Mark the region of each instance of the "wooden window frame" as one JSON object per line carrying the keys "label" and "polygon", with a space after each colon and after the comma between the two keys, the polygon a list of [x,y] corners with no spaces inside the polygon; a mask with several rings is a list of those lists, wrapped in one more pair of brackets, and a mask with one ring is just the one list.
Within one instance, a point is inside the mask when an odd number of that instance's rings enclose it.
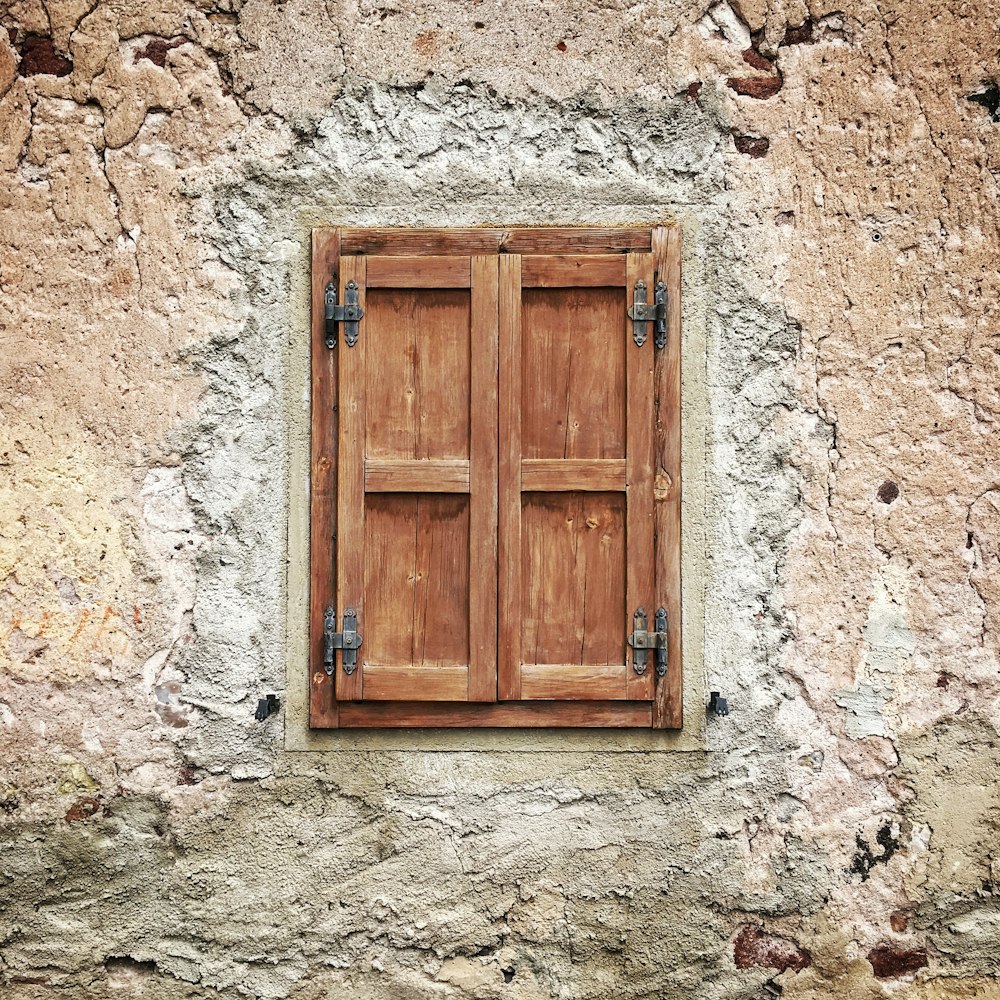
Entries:
{"label": "wooden window frame", "polygon": [[[680,299],[681,235],[678,226],[641,227],[414,229],[315,228],[312,233],[311,307],[311,415],[309,665],[309,726],[316,729],[439,727],[450,728],[527,728],[554,727],[680,729],[682,725],[681,568],[681,316]],[[466,255],[626,254],[652,253],[657,280],[665,281],[667,292],[667,343],[655,353],[653,378],[654,496],[653,558],[655,591],[669,618],[667,675],[657,681],[653,701],[337,702],[332,678],[323,668],[323,616],[326,606],[337,606],[338,351],[324,345],[324,288],[331,279],[339,283],[341,257],[376,254],[388,257]],[[503,631],[498,631],[498,655]]]}

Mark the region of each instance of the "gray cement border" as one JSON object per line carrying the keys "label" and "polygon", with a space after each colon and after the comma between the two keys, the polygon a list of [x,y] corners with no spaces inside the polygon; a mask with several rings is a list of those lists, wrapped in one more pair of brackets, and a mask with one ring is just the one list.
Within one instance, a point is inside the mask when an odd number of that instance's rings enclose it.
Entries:
{"label": "gray cement border", "polygon": [[[704,624],[708,526],[706,500],[709,405],[707,390],[707,331],[704,298],[695,291],[704,285],[701,262],[694,251],[697,216],[682,213],[676,220],[683,231],[682,304],[682,564],[684,727],[678,731],[547,729],[505,729],[311,730],[308,725],[308,653],[310,414],[310,233],[313,225],[372,225],[369,219],[358,221],[346,206],[342,216],[317,221],[313,218],[298,219],[300,251],[292,269],[293,325],[287,344],[288,391],[285,396],[288,443],[287,601],[285,627],[286,681],[283,748],[288,751],[366,751],[625,752],[706,750],[705,731],[707,690],[704,661]],[[615,220],[624,224],[654,225],[672,217],[668,206],[651,223],[649,206],[625,206],[628,218]],[[408,211],[384,207],[381,225],[412,225]],[[588,215],[564,220],[563,225],[609,225],[609,220]],[[515,225],[490,218],[481,219],[483,225]],[[448,225],[447,220],[425,224]]]}

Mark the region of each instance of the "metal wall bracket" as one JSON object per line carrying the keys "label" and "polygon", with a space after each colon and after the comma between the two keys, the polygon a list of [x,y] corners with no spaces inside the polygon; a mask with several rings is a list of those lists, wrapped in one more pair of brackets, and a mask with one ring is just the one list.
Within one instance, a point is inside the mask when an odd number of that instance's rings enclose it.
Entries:
{"label": "metal wall bracket", "polygon": [[345,301],[343,305],[338,305],[336,284],[331,280],[324,289],[324,325],[326,346],[332,349],[337,345],[337,323],[344,323],[344,338],[347,346],[352,347],[356,344],[359,333],[359,321],[365,315],[364,311],[358,304],[358,284],[353,280],[349,280],[345,289]]}
{"label": "metal wall bracket", "polygon": [[357,619],[355,609],[347,608],[344,613],[343,632],[336,632],[336,611],[331,607],[326,607],[324,614],[324,651],[323,666],[328,676],[334,673],[334,658],[336,649],[343,650],[342,662],[345,673],[352,674],[357,667],[357,651],[362,645],[363,640],[361,634],[357,632]]}
{"label": "metal wall bracket", "polygon": [[628,315],[633,321],[633,339],[637,347],[642,347],[647,340],[647,322],[654,322],[654,343],[656,348],[661,349],[666,346],[666,290],[665,283],[661,281],[657,282],[654,289],[654,303],[647,303],[646,298],[647,293],[645,282],[640,280],[635,284],[633,304],[628,311]]}
{"label": "metal wall bracket", "polygon": [[657,676],[662,677],[667,673],[667,636],[668,630],[666,610],[662,607],[657,610],[654,620],[654,632],[647,631],[648,618],[643,608],[636,609],[633,619],[633,631],[626,641],[633,648],[633,667],[637,675],[643,676],[647,666],[647,650],[653,650],[655,654],[655,667]]}

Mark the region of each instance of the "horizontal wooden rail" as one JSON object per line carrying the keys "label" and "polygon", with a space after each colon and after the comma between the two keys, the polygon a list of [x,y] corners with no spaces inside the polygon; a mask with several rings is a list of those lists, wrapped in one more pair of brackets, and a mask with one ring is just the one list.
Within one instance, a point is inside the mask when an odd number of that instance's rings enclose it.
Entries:
{"label": "horizontal wooden rail", "polygon": [[470,489],[470,462],[465,460],[383,460],[367,459],[365,465],[365,492],[469,493]]}
{"label": "horizontal wooden rail", "polygon": [[401,690],[405,690],[413,701],[464,701],[468,698],[469,686],[469,669],[467,665],[430,666],[422,665],[385,665],[364,663],[364,699],[372,701],[389,701],[397,699]]}
{"label": "horizontal wooden rail", "polygon": [[602,702],[568,703],[537,701],[522,703],[470,703],[436,702],[410,703],[402,702],[342,703],[339,707],[339,723],[342,728],[463,727],[607,727],[611,728],[650,727],[652,722],[652,706],[650,702]]}
{"label": "horizontal wooden rail", "polygon": [[471,284],[471,273],[470,258],[466,256],[409,257],[403,256],[369,256],[367,260],[367,287],[408,288],[469,288]]}
{"label": "horizontal wooden rail", "polygon": [[522,262],[521,281],[522,287],[624,286],[625,282],[626,259],[623,255],[555,256],[525,256]]}
{"label": "horizontal wooden rail", "polygon": [[626,487],[626,459],[523,459],[521,463],[521,491],[623,491]]}
{"label": "horizontal wooden rail", "polygon": [[535,700],[558,699],[593,700],[623,700],[627,697],[626,684],[627,675],[621,663],[606,666],[570,664],[536,664],[526,663],[521,666],[521,698]]}

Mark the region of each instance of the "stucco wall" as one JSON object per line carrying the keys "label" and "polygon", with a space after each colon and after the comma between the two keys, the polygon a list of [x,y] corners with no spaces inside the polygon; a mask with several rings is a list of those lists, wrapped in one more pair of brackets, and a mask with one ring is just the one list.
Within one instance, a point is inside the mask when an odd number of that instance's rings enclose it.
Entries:
{"label": "stucco wall", "polygon": [[[833,9],[790,2],[623,4],[587,0],[219,3],[25,2],[0,4],[0,337],[0,993],[3,997],[312,998],[963,998],[1000,996],[1000,737],[1000,501],[997,178],[1000,174],[997,14],[965,0],[850,2]],[[300,702],[309,232],[312,225],[649,222],[670,219],[684,228],[685,544],[689,711],[681,748],[644,752],[544,736],[545,752],[525,751],[523,734],[487,753],[451,735],[446,753],[375,742],[305,753],[291,712],[258,724],[251,712],[266,690]],[[725,691],[733,714],[707,723],[699,709],[705,685]]]}

